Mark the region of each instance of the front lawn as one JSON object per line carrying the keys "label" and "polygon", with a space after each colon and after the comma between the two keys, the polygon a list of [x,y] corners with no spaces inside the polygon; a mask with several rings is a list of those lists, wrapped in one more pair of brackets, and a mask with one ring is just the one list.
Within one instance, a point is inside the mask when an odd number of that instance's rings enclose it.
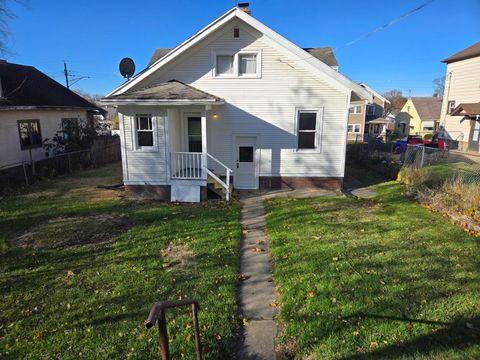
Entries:
{"label": "front lawn", "polygon": [[393,181],[372,186],[379,192],[375,199],[336,198],[296,199],[274,199],[266,202],[267,227],[273,261],[274,276],[280,295],[280,321],[285,325],[279,341],[284,352],[296,353],[296,358],[323,359],[368,359],[372,358],[393,359],[405,358],[428,359],[480,359],[480,255],[477,238],[472,237],[443,217],[406,198],[402,193],[402,186]]}
{"label": "front lawn", "polygon": [[[76,359],[159,358],[158,329],[145,331],[144,322],[154,301],[187,298],[199,299],[201,309],[199,314],[202,342],[206,359],[230,358],[231,347],[239,327],[235,294],[238,275],[238,242],[241,235],[238,206],[220,203],[203,205],[173,205],[154,202],[140,204],[125,200],[121,191],[95,189],[96,185],[117,183],[120,175],[118,164],[41,183],[24,192],[0,201],[0,231],[1,261],[0,286],[2,297],[0,304],[0,358],[43,359]],[[172,358],[194,358],[193,330],[188,309],[168,312]]]}

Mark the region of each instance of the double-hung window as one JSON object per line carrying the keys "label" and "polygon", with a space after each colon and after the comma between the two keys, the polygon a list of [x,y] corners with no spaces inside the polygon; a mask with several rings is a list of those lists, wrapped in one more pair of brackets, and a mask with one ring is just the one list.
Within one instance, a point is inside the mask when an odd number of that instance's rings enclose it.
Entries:
{"label": "double-hung window", "polygon": [[239,76],[250,75],[256,75],[257,73],[257,54],[253,53],[243,53],[239,54]]}
{"label": "double-hung window", "polygon": [[362,112],[362,106],[360,105],[356,105],[358,106],[353,106],[349,108],[349,113],[352,114],[361,114]]}
{"label": "double-hung window", "polygon": [[299,110],[297,114],[297,135],[298,139],[297,150],[300,151],[318,151],[319,147],[319,139],[320,125],[319,116],[320,112],[316,110]]}
{"label": "double-hung window", "polygon": [[261,77],[261,50],[244,50],[234,54],[220,53],[214,54],[214,63],[213,76],[217,78],[240,78],[238,77],[247,78],[256,78]]}
{"label": "double-hung window", "polygon": [[451,114],[455,108],[456,106],[455,107],[456,102],[454,101],[448,101],[448,103],[447,114]]}
{"label": "double-hung window", "polygon": [[370,104],[368,105],[367,106],[367,115],[371,116],[375,115],[375,105],[371,104]]}
{"label": "double-hung window", "polygon": [[217,55],[216,58],[216,66],[215,70],[216,72],[216,76],[234,75],[234,55]]}
{"label": "double-hung window", "polygon": [[348,125],[348,132],[351,133],[360,133],[361,128],[360,124],[350,124],[352,125]]}
{"label": "double-hung window", "polygon": [[22,150],[34,148],[42,146],[42,140],[40,128],[40,120],[18,120],[18,128],[20,140],[20,145]]}
{"label": "double-hung window", "polygon": [[153,149],[155,145],[154,134],[154,128],[151,114],[137,114],[135,117],[135,125],[136,141],[137,149]]}

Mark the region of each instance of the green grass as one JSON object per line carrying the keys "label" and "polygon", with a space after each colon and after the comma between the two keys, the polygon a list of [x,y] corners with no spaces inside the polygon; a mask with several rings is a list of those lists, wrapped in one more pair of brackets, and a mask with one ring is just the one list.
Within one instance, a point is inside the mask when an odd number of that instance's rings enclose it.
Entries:
{"label": "green grass", "polygon": [[[68,359],[158,358],[158,329],[145,331],[144,323],[153,301],[186,298],[199,299],[201,307],[199,317],[202,340],[206,359],[230,358],[231,348],[239,327],[235,295],[238,273],[238,241],[241,235],[238,204],[226,205],[221,203],[206,205],[174,205],[155,202],[139,204],[125,200],[118,191],[96,190],[95,185],[119,182],[118,164],[42,183],[14,196],[3,199],[0,203],[0,227],[1,259],[0,286],[2,297],[0,304],[0,358],[43,359],[61,358]],[[108,242],[88,243],[88,237],[74,236],[74,245],[53,249],[46,247],[49,235],[53,242],[77,232],[89,235],[92,215],[100,217],[105,215],[124,216],[132,222],[131,227],[121,234],[112,233],[113,237]],[[188,309],[168,311],[172,358],[194,358],[193,330]],[[12,239],[25,230],[37,235],[39,248],[17,247]],[[76,221],[67,221],[61,229],[48,222],[59,217],[86,220],[81,225]],[[169,244],[182,251],[168,252]],[[87,243],[78,245],[79,238]]]}
{"label": "green grass", "polygon": [[274,276],[280,295],[280,307],[279,320],[285,325],[279,341],[287,348],[295,348],[297,358],[326,359],[407,359],[480,359],[480,254],[477,239],[470,236],[444,218],[407,199],[402,193],[402,186],[394,182],[386,182],[373,186],[379,192],[376,198],[368,200],[351,198],[275,199],[266,202],[267,227],[273,261]]}

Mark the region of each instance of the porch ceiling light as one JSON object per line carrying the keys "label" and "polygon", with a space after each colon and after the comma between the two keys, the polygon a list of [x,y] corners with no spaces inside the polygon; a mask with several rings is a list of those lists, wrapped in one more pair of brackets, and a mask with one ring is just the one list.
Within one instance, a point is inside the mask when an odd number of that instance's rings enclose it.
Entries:
{"label": "porch ceiling light", "polygon": [[215,112],[212,116],[213,121],[214,120],[218,120],[219,119],[219,115],[216,113]]}

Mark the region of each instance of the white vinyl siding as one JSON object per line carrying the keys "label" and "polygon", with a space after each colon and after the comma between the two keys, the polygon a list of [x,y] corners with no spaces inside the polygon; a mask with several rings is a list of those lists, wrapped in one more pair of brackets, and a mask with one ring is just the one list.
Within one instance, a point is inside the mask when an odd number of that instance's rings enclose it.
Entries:
{"label": "white vinyl siding", "polygon": [[[206,39],[150,77],[135,86],[140,88],[155,82],[165,82],[173,78],[225,99],[225,105],[215,106],[207,114],[207,144],[208,152],[231,168],[235,168],[233,142],[236,135],[258,136],[258,172],[260,176],[290,176],[343,177],[348,113],[349,94],[336,89],[304,67],[300,61],[292,61],[291,55],[270,40],[240,21],[236,21],[226,25],[223,32],[217,33]],[[231,78],[212,77],[212,54],[232,54],[251,53],[261,49],[258,65],[261,70],[261,77]],[[320,152],[306,152],[297,151],[298,140],[296,134],[296,115],[298,109],[322,109],[322,132]],[[241,37],[232,42],[232,33],[234,25],[240,28]],[[137,166],[135,170],[139,173],[143,166]],[[151,171],[152,165],[144,170]],[[214,121],[213,114],[218,115]],[[187,108],[183,111],[191,111]]]}
{"label": "white vinyl siding", "polygon": [[454,139],[460,139],[461,134],[464,142],[467,142],[470,137],[471,125],[469,121],[460,122],[462,116],[450,116],[448,113],[448,101],[455,101],[456,106],[462,103],[474,103],[479,101],[480,97],[480,56],[452,63],[447,65],[445,85],[445,93],[443,98],[442,107],[441,123],[445,124],[446,130],[451,134]]}
{"label": "white vinyl siding", "polygon": [[[166,152],[165,131],[165,119],[167,114],[166,110],[158,107],[147,107],[133,106],[127,107],[119,106],[118,111],[121,115],[121,119],[123,126],[121,130],[122,154],[122,165],[124,168],[124,181],[132,183],[136,182],[140,182],[156,184],[167,184]],[[154,131],[154,143],[157,145],[146,151],[137,149],[135,137],[135,121],[138,114],[150,114]]]}

